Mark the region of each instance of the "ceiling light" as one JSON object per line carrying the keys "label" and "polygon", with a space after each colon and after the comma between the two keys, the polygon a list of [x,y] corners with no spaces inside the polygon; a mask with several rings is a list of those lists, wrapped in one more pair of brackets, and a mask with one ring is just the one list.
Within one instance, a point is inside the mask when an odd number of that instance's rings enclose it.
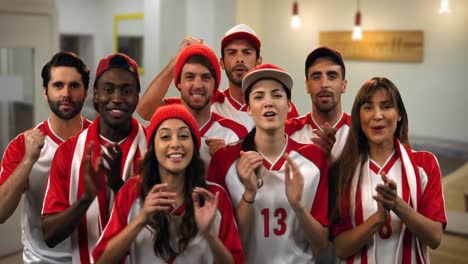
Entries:
{"label": "ceiling light", "polygon": [[291,26],[293,29],[297,29],[300,28],[301,24],[301,21],[299,15],[299,10],[297,1],[294,1],[293,4],[293,8],[291,22]]}

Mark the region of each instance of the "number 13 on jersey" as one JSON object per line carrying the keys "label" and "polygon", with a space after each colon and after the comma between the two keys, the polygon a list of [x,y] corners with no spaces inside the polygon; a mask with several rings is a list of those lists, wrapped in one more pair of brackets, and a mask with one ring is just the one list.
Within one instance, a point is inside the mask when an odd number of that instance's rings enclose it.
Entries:
{"label": "number 13 on jersey", "polygon": [[[261,211],[262,217],[263,215],[264,227],[264,237],[270,237],[270,231],[272,230],[274,235],[279,236],[285,234],[287,227],[286,223],[287,213],[285,209],[283,208],[277,208],[274,212],[269,208],[265,208]],[[270,228],[270,222],[272,226]]]}

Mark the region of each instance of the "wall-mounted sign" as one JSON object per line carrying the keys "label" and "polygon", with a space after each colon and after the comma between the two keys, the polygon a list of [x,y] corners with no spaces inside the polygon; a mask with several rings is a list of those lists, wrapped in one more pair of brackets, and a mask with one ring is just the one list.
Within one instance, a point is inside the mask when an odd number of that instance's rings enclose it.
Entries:
{"label": "wall-mounted sign", "polygon": [[415,30],[413,31],[363,31],[363,39],[358,41],[352,40],[352,31],[332,31],[320,32],[319,41],[320,46],[328,46],[336,49],[340,51],[345,60],[382,61],[418,62],[423,62],[424,36],[423,31]]}

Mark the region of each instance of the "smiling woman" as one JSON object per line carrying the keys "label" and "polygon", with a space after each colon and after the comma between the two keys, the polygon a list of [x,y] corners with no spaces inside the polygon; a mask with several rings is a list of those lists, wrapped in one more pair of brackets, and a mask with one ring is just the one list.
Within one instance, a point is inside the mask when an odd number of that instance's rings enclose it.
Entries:
{"label": "smiling woman", "polygon": [[243,252],[238,235],[229,198],[222,187],[205,181],[203,165],[199,153],[199,147],[201,143],[199,129],[195,120],[185,107],[180,105],[161,106],[153,115],[147,132],[148,151],[140,165],[140,175],[129,180],[117,195],[111,217],[93,253],[93,259],[99,263],[116,263],[124,259],[127,252],[132,263],[190,262],[201,263],[243,263]]}
{"label": "smiling woman", "polygon": [[[441,184],[441,172],[435,156],[431,153],[422,151],[415,152],[409,147],[408,130],[408,117],[404,103],[396,86],[389,79],[376,77],[365,82],[356,96],[351,113],[352,118],[350,132],[341,156],[331,170],[331,179],[337,181],[330,185],[331,191],[338,193],[332,202],[332,228],[336,255],[344,260],[362,259],[367,258],[369,262],[384,263],[412,263],[429,261],[428,246],[433,249],[438,247],[442,238],[442,232],[447,222],[445,215],[444,201]],[[374,241],[370,245],[367,241]]]}

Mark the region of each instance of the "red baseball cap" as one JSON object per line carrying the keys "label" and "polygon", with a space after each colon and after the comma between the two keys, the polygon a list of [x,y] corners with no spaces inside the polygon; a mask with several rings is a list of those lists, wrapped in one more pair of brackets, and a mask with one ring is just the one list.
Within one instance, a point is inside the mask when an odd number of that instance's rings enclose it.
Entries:
{"label": "red baseball cap", "polygon": [[119,68],[127,70],[134,76],[137,81],[138,85],[138,89],[140,90],[140,79],[138,71],[138,66],[136,62],[131,58],[125,54],[121,53],[116,53],[104,58],[100,60],[96,71],[95,80],[95,85],[101,75],[106,71],[113,68]]}
{"label": "red baseball cap", "polygon": [[225,34],[224,38],[222,39],[221,46],[221,54],[223,54],[224,47],[229,43],[234,40],[237,39],[246,39],[250,41],[256,49],[260,52],[261,43],[255,31],[247,25],[245,24],[239,24],[228,30]]}

